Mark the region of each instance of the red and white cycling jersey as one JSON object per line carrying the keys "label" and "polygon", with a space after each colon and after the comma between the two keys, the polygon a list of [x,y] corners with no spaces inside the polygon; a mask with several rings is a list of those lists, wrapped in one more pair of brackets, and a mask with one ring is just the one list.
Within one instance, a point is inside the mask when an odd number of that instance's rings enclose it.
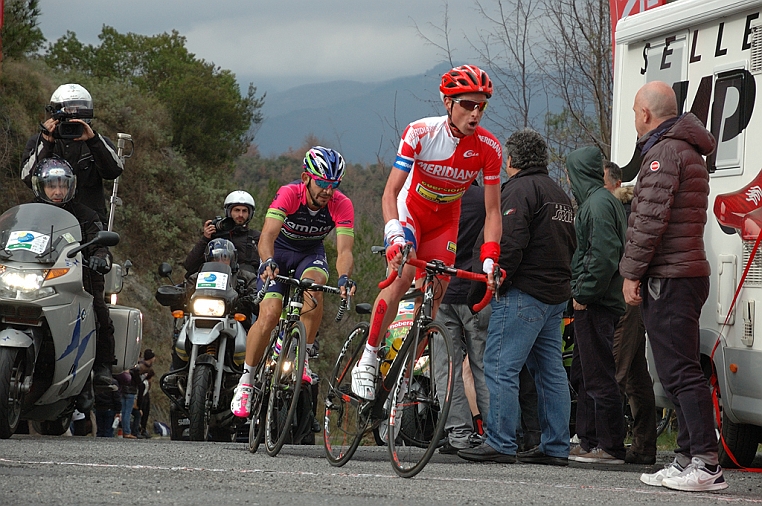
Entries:
{"label": "red and white cycling jersey", "polygon": [[449,129],[447,116],[423,118],[407,126],[402,138],[394,167],[410,173],[399,195],[398,200],[437,212],[460,199],[481,170],[484,174],[484,185],[499,184],[502,159],[501,145],[491,133],[482,127],[477,127],[475,134],[460,139],[454,136]]}
{"label": "red and white cycling jersey", "polygon": [[461,198],[478,174],[483,171],[485,185],[499,185],[502,160],[502,146],[491,133],[479,126],[473,134],[459,139],[450,132],[447,116],[423,118],[407,126],[402,138],[394,167],[409,173],[406,181],[398,196],[397,203],[400,222],[406,230],[406,239],[413,242],[419,257],[427,259],[437,258],[449,264],[454,262]]}

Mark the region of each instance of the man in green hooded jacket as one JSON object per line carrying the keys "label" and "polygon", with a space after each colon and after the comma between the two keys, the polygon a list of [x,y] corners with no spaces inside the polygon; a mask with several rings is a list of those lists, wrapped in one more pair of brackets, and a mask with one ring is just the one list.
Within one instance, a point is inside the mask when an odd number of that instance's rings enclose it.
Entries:
{"label": "man in green hooded jacket", "polygon": [[619,319],[625,312],[625,304],[622,292],[623,279],[619,273],[618,265],[623,253],[626,234],[626,217],[623,205],[604,186],[604,165],[601,151],[594,147],[585,147],[569,154],[566,164],[574,196],[579,207],[575,220],[577,248],[572,259],[572,293],[574,310],[575,354],[572,366],[572,382],[577,384],[578,398],[576,417],[576,427],[581,446],[571,451],[569,458],[578,462],[622,464],[625,456],[624,439],[625,433],[621,398],[615,375],[616,369],[612,348],[615,327]]}

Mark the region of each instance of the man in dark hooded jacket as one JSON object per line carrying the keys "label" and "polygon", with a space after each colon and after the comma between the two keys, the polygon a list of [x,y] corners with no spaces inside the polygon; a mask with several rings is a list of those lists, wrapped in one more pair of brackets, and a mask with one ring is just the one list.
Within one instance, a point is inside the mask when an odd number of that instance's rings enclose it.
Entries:
{"label": "man in dark hooded jacket", "polygon": [[618,264],[623,252],[626,232],[626,218],[623,206],[604,186],[604,166],[601,151],[595,147],[585,147],[568,154],[566,165],[574,196],[579,207],[575,220],[577,247],[572,260],[572,289],[575,341],[572,377],[579,380],[576,425],[580,446],[570,453],[569,459],[585,463],[623,464],[626,451],[623,444],[625,435],[622,403],[616,378],[616,368],[612,347],[615,327],[619,319],[625,312],[625,304],[621,290],[622,278],[618,270]]}
{"label": "man in dark hooded jacket", "polygon": [[711,395],[700,364],[699,315],[709,292],[710,265],[706,258],[703,235],[707,219],[709,176],[704,158],[715,150],[716,140],[692,112],[677,116],[677,103],[673,89],[664,82],[656,81],[645,84],[637,93],[633,107],[642,160],[632,203],[625,251],[619,269],[624,278],[623,292],[627,304],[640,305],[659,378],[669,398],[674,404],[678,421],[677,456],[673,462],[657,473],[641,475],[641,481],[647,484],[688,491],[707,491],[727,488],[719,462]]}

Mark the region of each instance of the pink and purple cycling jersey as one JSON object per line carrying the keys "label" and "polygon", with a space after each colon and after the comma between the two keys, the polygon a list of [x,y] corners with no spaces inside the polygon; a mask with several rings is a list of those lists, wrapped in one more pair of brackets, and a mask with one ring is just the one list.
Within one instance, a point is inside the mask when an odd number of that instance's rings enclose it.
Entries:
{"label": "pink and purple cycling jersey", "polygon": [[304,252],[315,246],[320,246],[325,237],[336,227],[338,236],[344,234],[353,236],[354,216],[354,209],[351,200],[338,190],[334,190],[333,194],[325,207],[315,211],[309,209],[307,205],[307,188],[300,180],[281,187],[276,194],[266,214],[266,218],[273,218],[283,222],[280,232],[275,242],[276,249],[283,248],[288,250]]}

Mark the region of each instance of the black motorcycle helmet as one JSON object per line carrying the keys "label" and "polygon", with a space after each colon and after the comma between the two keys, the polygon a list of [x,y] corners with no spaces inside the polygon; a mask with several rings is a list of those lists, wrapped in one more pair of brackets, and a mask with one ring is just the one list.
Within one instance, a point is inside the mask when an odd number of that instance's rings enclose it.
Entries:
{"label": "black motorcycle helmet", "polygon": [[57,156],[54,156],[37,161],[33,170],[31,180],[33,192],[38,199],[44,202],[56,205],[62,205],[72,200],[76,191],[76,177],[73,172],[72,168],[68,162]]}

